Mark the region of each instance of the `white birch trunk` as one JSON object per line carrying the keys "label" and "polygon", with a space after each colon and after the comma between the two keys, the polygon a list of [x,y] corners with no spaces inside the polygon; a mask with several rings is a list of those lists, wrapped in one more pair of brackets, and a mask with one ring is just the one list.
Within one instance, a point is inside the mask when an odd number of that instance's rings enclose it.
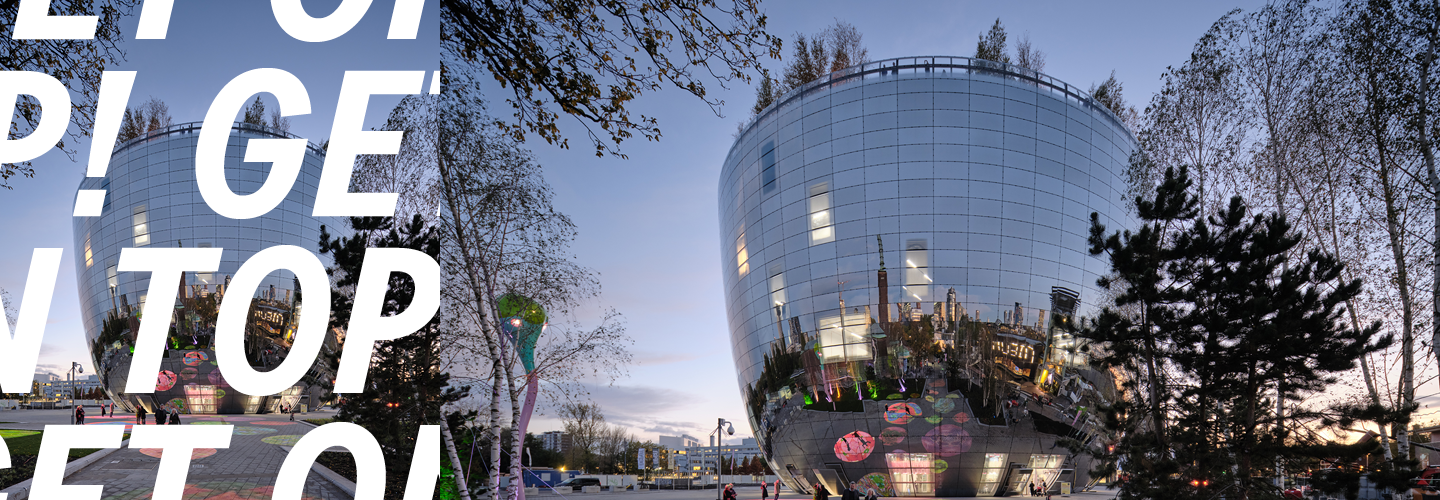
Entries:
{"label": "white birch trunk", "polygon": [[447,420],[444,416],[442,410],[442,415],[439,422],[448,457],[455,475],[456,484],[461,500],[470,500],[471,498],[467,482],[454,442],[452,434],[449,428]]}

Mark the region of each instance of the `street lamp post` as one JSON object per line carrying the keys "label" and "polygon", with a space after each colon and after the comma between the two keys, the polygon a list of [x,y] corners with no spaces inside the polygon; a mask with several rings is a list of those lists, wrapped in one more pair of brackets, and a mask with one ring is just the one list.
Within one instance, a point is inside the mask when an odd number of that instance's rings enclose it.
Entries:
{"label": "street lamp post", "polygon": [[75,417],[74,399],[75,383],[75,372],[83,373],[83,367],[77,362],[72,362],[72,366],[67,375],[69,380],[67,390],[71,396],[72,404],[70,419],[72,425],[76,424]]}
{"label": "street lamp post", "polygon": [[720,445],[723,439],[721,432],[723,427],[727,435],[734,435],[733,424],[722,418],[717,418],[717,428],[712,434],[715,440],[715,451],[716,461],[714,466],[717,477],[717,500],[721,500],[722,489],[719,483],[721,468],[721,458]]}

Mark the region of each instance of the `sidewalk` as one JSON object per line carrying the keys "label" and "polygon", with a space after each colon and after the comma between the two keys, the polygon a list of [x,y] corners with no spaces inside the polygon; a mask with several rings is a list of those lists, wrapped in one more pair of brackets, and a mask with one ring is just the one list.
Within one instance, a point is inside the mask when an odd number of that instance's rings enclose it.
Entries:
{"label": "sidewalk", "polygon": [[[197,450],[193,453],[183,500],[238,500],[242,499],[269,500],[273,495],[273,486],[290,447],[313,426],[299,421],[305,418],[327,418],[334,412],[313,412],[296,415],[296,422],[289,422],[289,415],[182,415],[185,425],[235,425],[230,448]],[[153,488],[161,450],[121,448],[65,479],[66,485],[103,485],[102,500],[131,500],[149,498]],[[44,425],[69,424],[69,410],[15,410],[0,413],[0,428],[42,430]],[[303,499],[308,500],[350,500],[349,496],[312,470],[307,478]],[[86,425],[123,425],[129,428],[134,424],[135,416],[123,414],[119,417],[86,416]]]}

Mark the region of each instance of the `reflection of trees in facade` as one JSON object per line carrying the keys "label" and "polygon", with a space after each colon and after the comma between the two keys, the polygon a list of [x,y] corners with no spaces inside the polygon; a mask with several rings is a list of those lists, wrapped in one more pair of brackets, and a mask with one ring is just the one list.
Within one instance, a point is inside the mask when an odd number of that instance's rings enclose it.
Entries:
{"label": "reflection of trees in facade", "polygon": [[[1135,143],[1119,120],[1088,97],[1033,71],[969,58],[920,58],[883,61],[834,73],[771,107],[741,131],[721,173],[720,202],[731,326],[747,405],[760,444],[781,478],[799,491],[817,482],[861,480],[890,487],[899,495],[1005,495],[1017,482],[1011,464],[1042,463],[1035,480],[1088,482],[1089,458],[1048,448],[1066,438],[1093,447],[1103,431],[1090,409],[1115,396],[1111,376],[1088,368],[1083,340],[1072,335],[1080,293],[1095,294],[1094,278],[1083,251],[1084,215],[1094,211],[1117,226],[1126,227],[1119,172]],[[869,454],[858,453],[838,440],[861,431],[886,443]],[[1088,154],[1072,155],[1077,144],[1089,144]]]}
{"label": "reflection of trees in facade", "polygon": [[[244,331],[250,363],[260,371],[271,369],[284,359],[302,308],[298,286],[287,270],[271,272],[260,288],[228,295],[229,282],[246,258],[258,249],[280,244],[311,245],[318,239],[320,220],[310,217],[309,204],[297,188],[272,212],[251,221],[223,221],[199,197],[188,158],[193,159],[198,123],[160,127],[116,147],[107,177],[82,180],[81,189],[107,189],[107,208],[101,216],[75,218],[74,235],[78,251],[75,262],[87,343],[103,386],[124,410],[133,410],[137,404],[150,408],[180,402],[190,411],[248,412],[263,411],[279,400],[265,395],[242,395],[226,385],[215,361],[213,345],[219,306],[224,299],[249,302]],[[144,274],[117,272],[118,257],[124,248],[158,247],[225,248],[220,268],[213,272],[185,272],[176,286],[174,304],[151,304],[150,314],[160,318],[142,318],[148,287]],[[167,322],[160,370],[173,372],[177,378],[169,389],[148,394],[119,393],[128,385],[152,383],[157,375],[129,381],[131,356],[142,319]],[[248,138],[293,138],[282,131],[247,124],[233,128],[226,158],[243,158],[243,145]],[[317,184],[322,157],[318,147],[311,145],[306,152],[296,186]],[[259,182],[265,174],[257,163],[241,162],[236,171],[244,182]],[[312,386],[325,377],[313,369],[302,386]]]}
{"label": "reflection of trees in facade", "polygon": [[[820,341],[826,336],[804,331],[787,333],[791,338],[798,339],[804,346],[786,345],[783,339],[771,343],[759,378],[752,389],[773,392],[785,387],[805,386],[811,392],[837,389],[849,382],[876,384],[877,377],[903,379],[930,376],[940,372],[973,380],[982,386],[991,386],[997,380],[1029,381],[1049,392],[1057,389],[1062,373],[1083,366],[1074,341],[1057,341],[1057,336],[1068,336],[1062,326],[1058,331],[1055,325],[1069,323],[1070,318],[1057,312],[1047,328],[1048,311],[1040,310],[1036,324],[1020,324],[1024,309],[1017,303],[1015,311],[1005,311],[1003,322],[977,321],[961,310],[936,301],[932,306],[936,314],[919,314],[921,308],[908,303],[896,306],[898,320],[880,326],[889,335],[867,339],[870,345],[885,344],[889,348],[868,350],[859,359],[848,350],[845,355],[825,356],[824,352],[837,346]],[[866,307],[862,326],[879,324]],[[947,312],[958,310],[959,317],[952,316],[943,319]],[[804,370],[804,376],[786,377],[799,370]],[[830,400],[817,393],[816,398]]]}

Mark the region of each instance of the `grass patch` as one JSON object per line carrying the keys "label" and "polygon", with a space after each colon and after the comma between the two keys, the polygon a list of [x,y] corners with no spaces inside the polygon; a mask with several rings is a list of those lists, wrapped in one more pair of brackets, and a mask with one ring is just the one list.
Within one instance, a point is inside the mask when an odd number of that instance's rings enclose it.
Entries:
{"label": "grass patch", "polygon": [[335,418],[314,418],[310,419],[302,419],[306,422],[311,423],[317,425],[324,425],[335,421]]}
{"label": "grass patch", "polygon": [[317,462],[348,480],[355,482],[357,477],[355,461],[349,452],[328,452],[322,452],[317,459]]}
{"label": "grass patch", "polygon": [[[0,430],[0,438],[4,439],[11,455],[12,465],[9,469],[0,469],[0,490],[32,478],[43,435],[43,431],[25,430]],[[73,461],[100,450],[98,449],[71,449],[66,462]],[[130,433],[126,432],[122,439],[128,439]]]}
{"label": "grass patch", "polygon": [[[317,458],[316,462],[350,481],[355,482],[357,477],[355,461],[349,452],[322,452]],[[408,463],[402,470],[394,470],[387,465],[384,498],[388,500],[397,500],[403,498],[408,479]],[[387,455],[386,460],[387,464],[394,462]]]}

